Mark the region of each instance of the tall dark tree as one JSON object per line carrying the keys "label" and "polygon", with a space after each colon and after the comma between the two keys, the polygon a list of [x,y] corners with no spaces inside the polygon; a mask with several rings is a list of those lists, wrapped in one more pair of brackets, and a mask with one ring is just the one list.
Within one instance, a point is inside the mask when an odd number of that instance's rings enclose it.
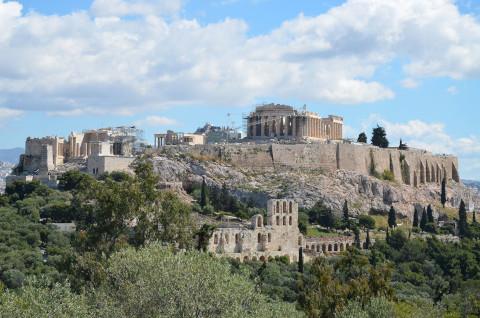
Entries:
{"label": "tall dark tree", "polygon": [[298,272],[303,274],[304,272],[304,262],[303,249],[301,246],[299,249],[299,255],[298,268]]}
{"label": "tall dark tree", "polygon": [[477,223],[476,218],[476,213],[474,210],[472,213],[472,223]]}
{"label": "tall dark tree", "polygon": [[385,129],[384,128],[377,125],[377,127],[373,129],[372,140],[371,138],[372,145],[377,146],[382,148],[386,148],[389,146],[389,142],[387,138]]}
{"label": "tall dark tree", "polygon": [[393,206],[391,206],[391,207],[388,214],[388,226],[391,228],[395,228],[397,226],[396,217],[396,212]]}
{"label": "tall dark tree", "polygon": [[203,177],[201,189],[201,192],[200,205],[202,208],[206,206],[207,204],[207,187],[205,177]]}
{"label": "tall dark tree", "polygon": [[425,231],[426,225],[428,223],[428,219],[426,210],[424,207],[420,223],[420,227],[422,231]]}
{"label": "tall dark tree", "polygon": [[367,228],[366,232],[366,236],[365,247],[367,249],[369,249],[371,244],[370,237],[370,229]]}
{"label": "tall dark tree", "polygon": [[363,133],[360,133],[358,137],[357,142],[362,143],[366,143],[368,142],[367,135],[366,136],[365,132],[361,132]]}
{"label": "tall dark tree", "polygon": [[414,210],[413,223],[413,227],[416,228],[419,226],[419,219],[418,210],[415,206]]}
{"label": "tall dark tree", "polygon": [[350,228],[350,224],[349,211],[348,204],[347,200],[345,200],[343,208],[343,221],[344,227],[348,229]]}
{"label": "tall dark tree", "polygon": [[444,208],[445,208],[445,203],[447,202],[446,187],[446,178],[444,177],[442,181],[441,188],[441,203]]}
{"label": "tall dark tree", "polygon": [[399,150],[408,150],[408,147],[406,143],[403,143],[402,139],[400,139],[399,148]]}
{"label": "tall dark tree", "polygon": [[360,232],[359,228],[357,227],[355,227],[353,231],[354,231],[354,244],[357,249],[361,249]]}
{"label": "tall dark tree", "polygon": [[459,209],[458,228],[458,233],[461,238],[467,237],[468,235],[467,213],[464,201],[462,199],[460,205]]}
{"label": "tall dark tree", "polygon": [[432,205],[428,205],[427,210],[427,223],[434,223],[433,210],[431,206]]}

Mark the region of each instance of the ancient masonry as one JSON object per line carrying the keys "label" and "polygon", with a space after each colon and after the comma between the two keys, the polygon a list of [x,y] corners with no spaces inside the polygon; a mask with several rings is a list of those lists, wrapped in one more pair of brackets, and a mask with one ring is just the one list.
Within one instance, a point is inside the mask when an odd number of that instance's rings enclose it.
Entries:
{"label": "ancient masonry", "polygon": [[338,116],[331,115],[327,118],[321,118],[318,114],[304,110],[299,111],[290,106],[286,105],[269,104],[256,107],[255,111],[249,114],[247,118],[247,137],[253,139],[268,139],[273,138],[299,140],[305,139],[318,140],[341,140],[343,135],[343,118]]}
{"label": "ancient masonry", "polygon": [[299,249],[303,248],[306,261],[318,256],[340,253],[355,243],[353,237],[344,236],[340,237],[317,238],[305,237],[300,232],[298,228],[298,205],[295,201],[274,199],[267,202],[267,218],[265,223],[262,215],[256,215],[252,217],[250,224],[224,224],[217,227],[209,242],[208,250],[220,256],[234,258],[240,261],[255,260],[265,261],[278,256],[283,256],[294,262],[298,260]]}
{"label": "ancient masonry", "polygon": [[334,143],[328,142],[306,143],[288,144],[270,143],[264,144],[250,143],[226,145],[209,145],[185,147],[178,147],[173,151],[180,151],[204,157],[231,163],[239,167],[262,171],[285,169],[320,169],[326,172],[331,172],[339,169],[357,172],[364,175],[379,175],[387,171],[392,172],[394,177],[397,182],[417,187],[426,183],[440,183],[445,178],[450,181],[460,182],[458,160],[455,156],[447,155],[435,155],[426,151],[414,149],[402,150],[395,148],[379,148],[371,145],[339,142]]}
{"label": "ancient masonry", "polygon": [[105,128],[93,130],[87,130],[77,134],[73,132],[69,135],[68,140],[62,137],[27,138],[25,145],[25,153],[21,156],[14,175],[7,178],[7,182],[20,181],[26,181],[37,179],[48,184],[56,185],[56,176],[51,174],[56,168],[63,165],[68,162],[82,161],[87,163],[87,171],[94,175],[100,175],[106,172],[119,171],[130,171],[129,166],[133,161],[137,146],[141,139],[141,131],[133,127],[117,127],[113,128]]}

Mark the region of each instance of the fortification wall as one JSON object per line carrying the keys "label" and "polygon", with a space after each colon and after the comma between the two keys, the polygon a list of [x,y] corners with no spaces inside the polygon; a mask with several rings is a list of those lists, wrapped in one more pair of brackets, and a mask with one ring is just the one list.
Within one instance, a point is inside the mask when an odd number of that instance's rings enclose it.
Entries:
{"label": "fortification wall", "polygon": [[331,173],[338,169],[353,171],[366,175],[381,175],[386,171],[392,171],[395,181],[414,186],[426,183],[441,183],[443,177],[460,183],[458,159],[454,156],[440,155],[434,155],[428,152],[414,149],[410,150],[399,150],[395,148],[384,149],[367,145],[349,144],[329,144],[314,143],[310,144],[247,144],[184,146],[167,146],[163,151],[167,152],[173,149],[195,156],[229,162],[237,166],[254,170],[277,169],[321,169]]}

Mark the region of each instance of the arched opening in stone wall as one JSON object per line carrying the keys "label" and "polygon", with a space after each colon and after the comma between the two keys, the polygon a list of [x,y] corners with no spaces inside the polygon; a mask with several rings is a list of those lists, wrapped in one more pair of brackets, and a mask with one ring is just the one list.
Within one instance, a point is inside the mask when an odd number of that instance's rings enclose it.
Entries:
{"label": "arched opening in stone wall", "polygon": [[280,217],[278,216],[276,216],[276,224],[277,226],[280,225]]}
{"label": "arched opening in stone wall", "polygon": [[326,253],[327,249],[325,244],[323,244],[322,247],[322,252],[325,253]]}
{"label": "arched opening in stone wall", "polygon": [[457,182],[459,182],[459,176],[458,171],[454,163],[452,163],[452,179]]}
{"label": "arched opening in stone wall", "polygon": [[291,227],[292,223],[292,216],[290,216],[289,219],[289,224]]}
{"label": "arched opening in stone wall", "polygon": [[344,244],[342,243],[340,243],[340,251],[343,252],[344,250]]}
{"label": "arched opening in stone wall", "polygon": [[338,245],[336,242],[334,245],[334,251],[337,252],[338,250]]}
{"label": "arched opening in stone wall", "polygon": [[316,252],[320,252],[320,245],[317,245],[316,248]]}
{"label": "arched opening in stone wall", "polygon": [[283,219],[283,225],[286,226],[286,216],[284,216]]}
{"label": "arched opening in stone wall", "polygon": [[287,213],[287,204],[284,200],[283,205],[283,211],[281,212],[286,213]]}
{"label": "arched opening in stone wall", "polygon": [[240,236],[237,232],[237,234],[235,234],[235,243],[239,243],[240,241]]}
{"label": "arched opening in stone wall", "polygon": [[292,213],[293,211],[293,204],[290,200],[289,205],[289,213]]}
{"label": "arched opening in stone wall", "polygon": [[249,261],[249,257],[248,256],[244,256],[244,261]]}
{"label": "arched opening in stone wall", "polygon": [[257,257],[253,256],[252,259],[252,261],[257,261]]}
{"label": "arched opening in stone wall", "polygon": [[263,225],[263,220],[262,216],[258,216],[257,219],[257,227],[262,227]]}
{"label": "arched opening in stone wall", "polygon": [[225,233],[225,240],[226,244],[229,244],[229,234],[227,233]]}
{"label": "arched opening in stone wall", "polygon": [[258,233],[258,237],[257,235],[258,239],[258,243],[261,243],[262,239],[262,237],[261,233]]}
{"label": "arched opening in stone wall", "polygon": [[347,250],[350,246],[351,245],[347,243],[346,245],[345,243],[345,247]]}
{"label": "arched opening in stone wall", "polygon": [[276,205],[276,213],[280,213],[280,204],[277,200]]}
{"label": "arched opening in stone wall", "polygon": [[265,262],[266,261],[265,256],[261,256],[260,259],[261,262]]}
{"label": "arched opening in stone wall", "polygon": [[268,239],[268,243],[272,242],[271,241],[271,233],[268,233],[268,237],[267,235]]}
{"label": "arched opening in stone wall", "polygon": [[309,245],[306,245],[306,250],[309,250]]}
{"label": "arched opening in stone wall", "polygon": [[328,251],[331,252],[332,250],[332,246],[330,243],[328,246]]}

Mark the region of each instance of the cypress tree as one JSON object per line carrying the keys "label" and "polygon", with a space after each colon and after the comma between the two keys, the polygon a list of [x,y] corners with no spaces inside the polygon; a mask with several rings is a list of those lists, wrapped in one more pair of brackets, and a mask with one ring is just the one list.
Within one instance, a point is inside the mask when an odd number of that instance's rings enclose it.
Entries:
{"label": "cypress tree", "polygon": [[366,244],[366,249],[369,249],[371,244],[369,230],[370,232],[369,228],[367,228],[366,233],[366,239],[365,246]]}
{"label": "cypress tree", "polygon": [[415,206],[413,220],[413,227],[416,228],[419,226],[419,219],[418,210]]}
{"label": "cypress tree", "polygon": [[304,272],[304,262],[303,249],[301,246],[299,249],[299,255],[298,268],[298,272],[303,274]]}
{"label": "cypress tree", "polygon": [[357,249],[361,249],[360,232],[358,227],[355,227],[354,230],[354,242],[355,246]]}
{"label": "cypress tree", "polygon": [[201,190],[201,194],[200,205],[202,208],[206,206],[207,204],[207,189],[205,177],[203,177]]}
{"label": "cypress tree", "polygon": [[349,213],[348,204],[347,200],[345,200],[343,208],[343,221],[345,228],[349,229],[350,228],[350,224]]}
{"label": "cypress tree", "polygon": [[388,226],[391,228],[393,228],[397,226],[396,219],[396,212],[393,206],[392,205],[388,214]]}
{"label": "cypress tree", "polygon": [[446,178],[444,177],[442,181],[441,190],[441,203],[444,208],[445,208],[445,204],[447,200],[446,193]]}
{"label": "cypress tree", "polygon": [[476,218],[476,213],[474,210],[473,212],[472,215],[473,213],[472,218],[472,223],[477,223]]}
{"label": "cypress tree", "polygon": [[465,204],[463,200],[462,199],[460,205],[459,210],[458,229],[459,236],[462,238],[468,236],[468,231],[467,214]]}
{"label": "cypress tree", "polygon": [[428,223],[427,213],[425,208],[424,207],[420,223],[420,227],[422,231],[424,231],[427,223]]}
{"label": "cypress tree", "polygon": [[434,223],[433,211],[431,205],[428,205],[427,210],[427,223]]}

